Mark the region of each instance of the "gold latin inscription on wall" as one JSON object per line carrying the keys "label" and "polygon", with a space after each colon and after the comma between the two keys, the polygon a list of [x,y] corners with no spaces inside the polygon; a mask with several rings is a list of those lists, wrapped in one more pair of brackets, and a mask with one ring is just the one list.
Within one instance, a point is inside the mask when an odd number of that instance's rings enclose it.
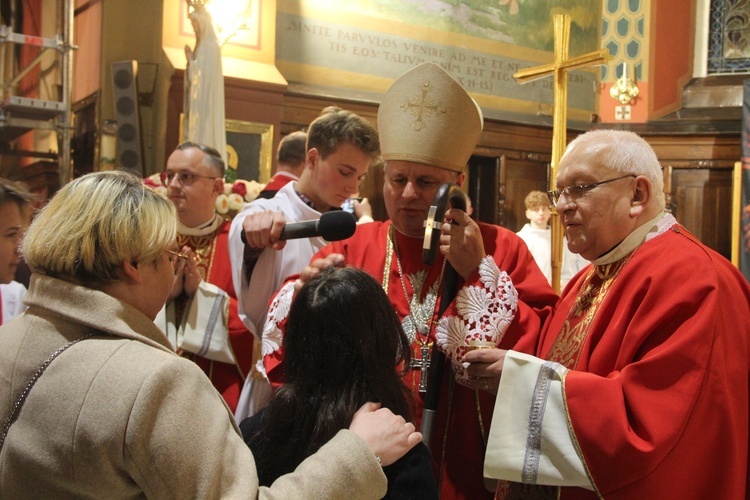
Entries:
{"label": "gold latin inscription on wall", "polygon": [[[281,38],[276,53],[283,60],[330,67],[327,63],[333,58],[338,68],[367,74],[375,68],[390,64],[396,74],[423,62],[435,62],[452,75],[463,87],[472,92],[529,100],[544,100],[553,86],[552,79],[544,79],[529,83],[521,90],[513,77],[514,73],[530,65],[505,54],[492,54],[459,46],[423,41],[370,29],[352,27],[300,16],[281,14],[279,28],[288,35]],[[568,73],[568,81],[571,87],[590,96],[591,82],[596,79],[592,74]],[[534,95],[534,88],[541,94]]]}

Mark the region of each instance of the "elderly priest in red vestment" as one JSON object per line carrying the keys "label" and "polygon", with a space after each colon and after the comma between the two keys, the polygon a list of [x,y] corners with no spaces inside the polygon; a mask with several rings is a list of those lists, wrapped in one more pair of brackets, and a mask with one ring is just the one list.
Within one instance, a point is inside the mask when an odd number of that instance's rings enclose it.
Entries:
{"label": "elderly priest in red vestment", "polygon": [[632,132],[599,130],[585,133],[570,144],[559,165],[556,191],[549,193],[565,227],[569,249],[594,263],[569,284],[540,336],[528,335],[511,351],[496,349],[468,353],[469,373],[496,387],[501,374],[485,464],[485,475],[515,482],[501,482],[498,498],[528,498],[532,493],[560,499],[581,498],[633,499],[637,498],[748,499],[748,387],[750,347],[750,285],[727,260],[701,243],[664,210],[663,179],[658,159],[648,143]]}
{"label": "elderly priest in red vestment", "polygon": [[[345,263],[365,270],[381,282],[399,316],[412,345],[412,368],[403,380],[414,393],[418,420],[421,416],[425,393],[423,377],[435,338],[453,368],[445,371],[431,444],[442,499],[466,498],[471,499],[492,498],[493,493],[487,490],[482,474],[485,444],[495,396],[469,380],[460,359],[471,340],[483,340],[508,349],[524,332],[538,330],[557,298],[520,237],[503,228],[473,221],[463,210],[451,209],[446,212],[447,224],[442,224],[441,249],[432,266],[422,262],[422,245],[429,208],[440,185],[449,182],[461,185],[465,178],[464,169],[480,137],[484,120],[478,106],[461,85],[436,64],[426,63],[407,71],[393,83],[382,99],[377,119],[385,167],[384,198],[390,221],[359,224],[353,237],[324,247],[312,260],[326,258],[305,272],[302,277],[325,265]],[[281,353],[282,324],[291,301],[294,283],[288,283],[271,304],[264,333],[264,362],[271,382],[282,382]],[[459,275],[456,297],[442,315],[438,314],[445,262],[449,262]]]}

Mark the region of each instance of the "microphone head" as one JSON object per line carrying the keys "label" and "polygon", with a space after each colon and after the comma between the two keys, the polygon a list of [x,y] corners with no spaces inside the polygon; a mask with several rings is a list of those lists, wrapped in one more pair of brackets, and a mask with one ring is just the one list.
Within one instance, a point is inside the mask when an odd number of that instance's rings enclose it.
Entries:
{"label": "microphone head", "polygon": [[336,241],[345,239],[353,235],[356,229],[356,219],[352,214],[343,210],[334,210],[322,214],[318,222],[318,231],[321,237],[327,241]]}

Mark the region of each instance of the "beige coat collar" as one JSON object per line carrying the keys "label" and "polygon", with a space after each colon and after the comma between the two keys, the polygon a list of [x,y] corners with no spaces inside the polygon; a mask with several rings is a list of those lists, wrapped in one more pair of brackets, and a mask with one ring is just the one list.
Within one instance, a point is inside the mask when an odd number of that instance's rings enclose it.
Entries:
{"label": "beige coat collar", "polygon": [[136,340],[167,351],[173,352],[166,337],[157,326],[142,313],[131,306],[116,299],[100,291],[70,283],[66,281],[33,273],[25,302],[30,308],[29,313],[33,313],[33,308],[37,307],[48,311],[69,321],[118,337]]}

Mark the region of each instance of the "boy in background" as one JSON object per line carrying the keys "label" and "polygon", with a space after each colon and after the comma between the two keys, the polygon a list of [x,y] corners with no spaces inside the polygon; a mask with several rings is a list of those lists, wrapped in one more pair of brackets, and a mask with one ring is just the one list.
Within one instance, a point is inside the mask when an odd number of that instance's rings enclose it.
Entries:
{"label": "boy in background", "polygon": [[21,259],[19,244],[29,220],[31,202],[36,198],[29,192],[24,185],[0,177],[0,326],[26,309],[23,300],[27,291],[24,285],[13,280]]}
{"label": "boy in background", "polygon": [[[268,301],[288,276],[299,272],[307,265],[314,254],[327,243],[322,237],[280,240],[278,235],[287,223],[320,219],[323,213],[333,210],[340,210],[342,204],[357,192],[361,181],[371,165],[380,161],[380,146],[377,130],[367,121],[355,113],[336,107],[326,107],[310,125],[307,135],[305,166],[299,180],[286,183],[272,199],[257,199],[245,206],[232,222],[229,239],[229,249],[234,287],[238,295],[238,309],[240,317],[248,328],[256,337],[256,345],[259,345],[266,320]],[[235,414],[238,423],[267,404],[271,394],[271,386],[256,369],[246,379]],[[247,243],[242,242],[241,235],[244,231]]]}
{"label": "boy in background", "polygon": [[[547,194],[541,191],[531,191],[526,197],[524,201],[526,209],[525,215],[529,222],[517,233],[525,242],[533,256],[535,261],[547,279],[551,284],[551,230],[549,226],[550,213],[549,200]],[[563,255],[560,290],[564,289],[570,279],[590,263],[582,257],[569,251],[564,240],[563,245]]]}

